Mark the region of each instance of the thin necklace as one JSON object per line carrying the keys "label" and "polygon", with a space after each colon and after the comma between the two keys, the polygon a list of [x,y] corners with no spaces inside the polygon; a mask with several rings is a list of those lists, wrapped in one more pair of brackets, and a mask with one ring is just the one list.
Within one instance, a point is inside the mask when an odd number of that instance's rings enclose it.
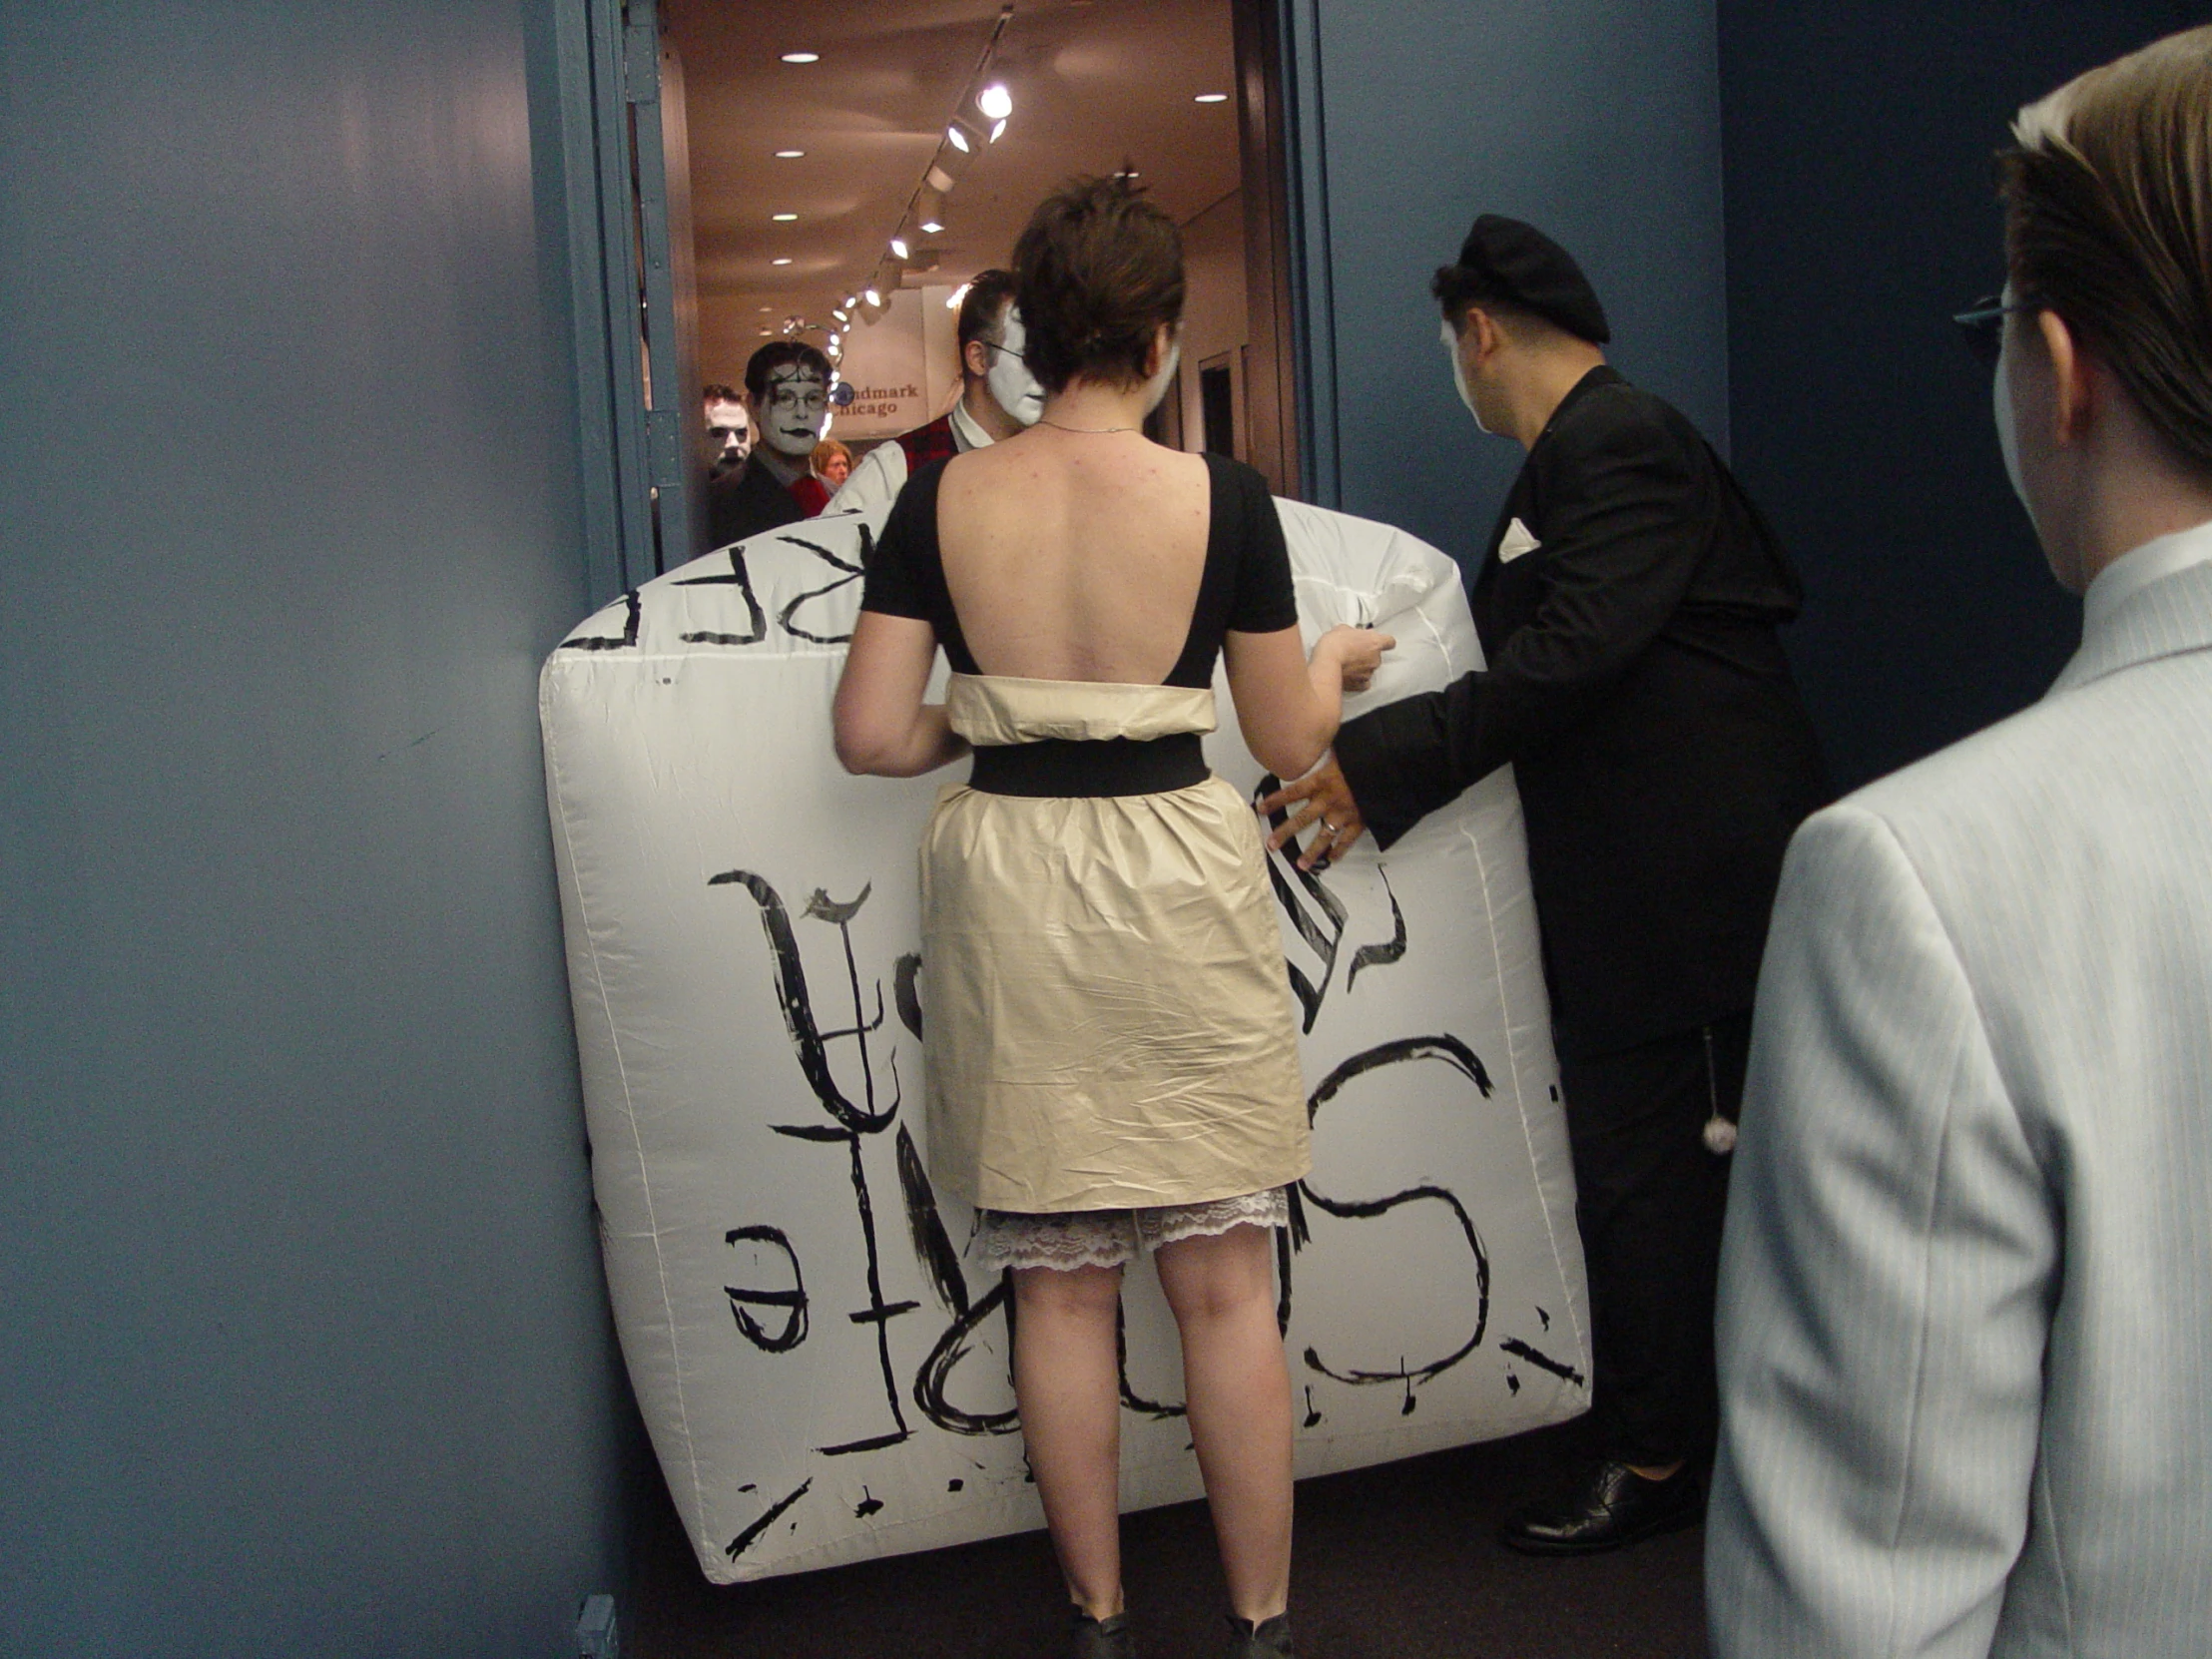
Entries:
{"label": "thin necklace", "polygon": [[1073,433],[1092,435],[1103,435],[1122,432],[1130,432],[1140,430],[1135,426],[1120,426],[1105,428],[1088,428],[1072,426],[1040,416],[1038,423]]}

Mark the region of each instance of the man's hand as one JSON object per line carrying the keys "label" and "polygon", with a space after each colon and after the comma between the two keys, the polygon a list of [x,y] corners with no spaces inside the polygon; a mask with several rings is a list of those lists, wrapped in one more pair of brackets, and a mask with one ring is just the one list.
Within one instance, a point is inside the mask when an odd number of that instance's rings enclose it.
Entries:
{"label": "man's hand", "polygon": [[1331,752],[1313,772],[1261,801],[1257,809],[1267,817],[1284,810],[1294,810],[1286,822],[1272,832],[1268,844],[1271,849],[1279,848],[1310,827],[1320,827],[1297,861],[1300,869],[1327,867],[1353,845],[1365,830],[1364,819],[1342,771]]}

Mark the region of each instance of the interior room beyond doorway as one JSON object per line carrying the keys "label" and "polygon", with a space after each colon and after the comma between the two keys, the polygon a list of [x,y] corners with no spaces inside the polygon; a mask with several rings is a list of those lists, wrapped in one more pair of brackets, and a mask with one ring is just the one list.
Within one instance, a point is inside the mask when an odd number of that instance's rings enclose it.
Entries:
{"label": "interior room beyond doorway", "polygon": [[[670,0],[667,37],[682,65],[688,121],[701,380],[738,385],[751,352],[771,338],[802,338],[829,350],[840,377],[830,434],[859,453],[943,414],[960,392],[954,320],[962,286],[980,271],[1002,265],[1035,203],[1071,175],[1129,172],[1184,230],[1189,288],[1179,383],[1151,427],[1156,439],[1190,450],[1213,447],[1262,467],[1285,493],[1296,492],[1291,418],[1270,361],[1255,371],[1248,242],[1256,229],[1250,203],[1270,187],[1247,162],[1252,113],[1239,93],[1238,33],[1231,0],[892,0],[887,5],[831,0],[802,8]],[[1254,384],[1269,388],[1256,418]]]}

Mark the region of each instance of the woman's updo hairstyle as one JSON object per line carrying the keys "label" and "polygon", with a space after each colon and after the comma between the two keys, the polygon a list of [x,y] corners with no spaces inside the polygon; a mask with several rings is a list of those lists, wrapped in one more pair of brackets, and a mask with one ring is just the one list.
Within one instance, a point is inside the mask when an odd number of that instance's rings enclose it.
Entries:
{"label": "woman's updo hairstyle", "polygon": [[2192,472],[2212,478],[2212,25],[2179,33],[2084,75],[2021,111],[2013,130],[2017,147],[2000,156],[2001,194],[2007,209],[2007,253],[2014,299],[2053,310],[2104,359],[2153,428]]}
{"label": "woman's updo hairstyle", "polygon": [[1015,300],[1026,336],[1025,359],[1032,374],[1048,392],[1058,392],[1079,376],[1124,385],[1143,381],[1156,331],[1180,323],[1186,293],[1181,239],[1175,224],[1126,177],[1074,179],[1039,205],[1014,249]]}

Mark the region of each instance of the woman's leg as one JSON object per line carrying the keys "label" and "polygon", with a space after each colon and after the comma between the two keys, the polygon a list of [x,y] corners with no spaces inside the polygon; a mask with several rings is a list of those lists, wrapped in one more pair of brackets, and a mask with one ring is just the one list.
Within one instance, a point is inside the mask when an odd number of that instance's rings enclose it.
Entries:
{"label": "woman's leg", "polygon": [[1292,1401],[1282,1338],[1276,1323],[1272,1233],[1261,1226],[1240,1225],[1221,1235],[1194,1237],[1163,1245],[1154,1253],[1158,1272],[1181,1332],[1189,1419],[1214,1521],[1233,1612],[1256,1625],[1286,1610],[1292,1533]]}
{"label": "woman's leg", "polygon": [[1118,1369],[1116,1336],[1121,1269],[1084,1266],[1072,1269],[1028,1268],[1013,1271],[1015,1302],[1014,1381],[1024,1437],[1052,1539],[1074,1602],[1093,1617],[1102,1620],[1123,1610],[1118,1521]]}

